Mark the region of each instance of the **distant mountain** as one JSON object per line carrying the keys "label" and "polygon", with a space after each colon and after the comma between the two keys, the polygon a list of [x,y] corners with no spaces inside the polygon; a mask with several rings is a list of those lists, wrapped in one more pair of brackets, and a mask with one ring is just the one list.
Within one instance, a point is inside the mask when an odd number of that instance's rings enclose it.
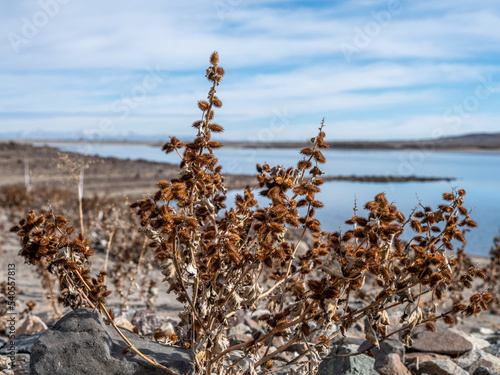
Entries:
{"label": "distant mountain", "polygon": [[[432,139],[408,140],[374,141],[363,140],[359,141],[327,141],[331,148],[346,149],[456,149],[500,150],[500,133],[475,133],[463,135],[444,137]],[[130,132],[119,134],[101,139],[96,139],[94,134],[88,133],[84,131],[70,132],[52,132],[39,130],[37,131],[28,131],[6,132],[0,133],[0,139],[17,140],[60,141],[71,141],[86,140],[94,142],[107,141],[114,142],[147,143],[161,144],[166,141],[166,137],[158,135],[146,135]],[[301,148],[311,143],[294,141],[282,142],[257,142],[235,141],[223,141],[225,147],[280,148]],[[186,136],[178,138],[189,140],[191,137]]]}

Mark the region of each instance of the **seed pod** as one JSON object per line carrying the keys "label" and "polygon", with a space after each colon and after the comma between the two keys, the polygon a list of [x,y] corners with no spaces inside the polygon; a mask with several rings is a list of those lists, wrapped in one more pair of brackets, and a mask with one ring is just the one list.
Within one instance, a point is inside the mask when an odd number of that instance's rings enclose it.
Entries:
{"label": "seed pod", "polygon": [[124,356],[129,354],[130,352],[131,354],[131,348],[132,347],[128,346],[122,351],[122,355],[124,355]]}

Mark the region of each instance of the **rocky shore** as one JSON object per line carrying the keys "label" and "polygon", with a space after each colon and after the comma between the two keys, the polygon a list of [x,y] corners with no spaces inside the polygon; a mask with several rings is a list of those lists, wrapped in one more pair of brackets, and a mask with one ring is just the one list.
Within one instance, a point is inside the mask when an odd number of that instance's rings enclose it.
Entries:
{"label": "rocky shore", "polygon": [[[487,375],[500,374],[500,331],[498,316],[486,315],[469,322],[452,328],[437,324],[437,331],[432,333],[422,328],[415,330],[413,346],[406,349],[398,338],[390,339],[382,342],[379,349],[365,351],[370,346],[364,338],[363,327],[361,323],[351,329],[347,337],[335,339],[330,352],[323,360],[318,371],[319,375],[336,374],[354,375],[359,374],[401,375],[420,374],[456,375]],[[0,375],[26,374],[49,375],[114,373],[112,374],[163,374],[163,371],[149,364],[134,353],[123,355],[122,351],[127,346],[112,328],[104,323],[100,315],[91,309],[80,309],[67,313],[61,320],[44,322],[35,315],[28,316],[22,323],[14,343],[8,343],[3,336],[0,340]],[[154,342],[154,331],[174,332],[178,319],[174,316],[142,309],[138,310],[132,309],[116,319],[117,325],[121,326],[126,337],[140,350],[169,369],[180,374],[194,374],[194,366],[190,350]],[[229,336],[232,346],[252,339],[252,333],[261,331],[260,322],[253,316],[239,314]],[[292,345],[274,360],[275,373],[284,375],[288,373],[284,370],[300,349]],[[396,326],[400,316],[390,315],[391,323]],[[282,338],[276,338],[271,347],[283,345]],[[345,356],[364,351],[362,355]],[[236,351],[232,357],[244,354]]]}
{"label": "rocky shore", "polygon": [[[104,194],[111,196],[121,196],[125,195],[133,199],[141,198],[143,194],[155,192],[157,180],[168,180],[178,175],[178,165],[140,160],[127,160],[108,157],[89,156],[73,153],[64,153],[53,147],[36,147],[26,143],[0,142],[0,187],[8,185],[24,184],[28,183],[34,186],[44,184],[74,189],[75,184],[68,170],[63,167],[58,167],[62,155],[68,155],[89,166],[84,172],[84,195],[90,196],[95,193]],[[348,181],[384,183],[401,183],[413,181],[419,182],[450,181],[453,177],[397,176],[323,176],[326,181]],[[255,176],[225,174],[225,184],[228,189],[242,189],[248,185],[253,186],[257,182]]]}

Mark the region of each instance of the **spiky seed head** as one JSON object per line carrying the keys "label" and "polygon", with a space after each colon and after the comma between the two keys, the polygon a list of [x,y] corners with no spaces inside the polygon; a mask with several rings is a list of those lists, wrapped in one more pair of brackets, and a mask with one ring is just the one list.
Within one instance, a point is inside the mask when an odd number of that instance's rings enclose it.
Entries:
{"label": "spiky seed head", "polygon": [[211,56],[210,59],[211,64],[215,66],[217,66],[219,61],[219,56],[217,51],[214,51]]}
{"label": "spiky seed head", "polygon": [[198,102],[198,108],[199,106],[200,110],[205,111],[209,108],[209,106],[208,102],[204,101],[205,100],[201,100],[199,101]]}

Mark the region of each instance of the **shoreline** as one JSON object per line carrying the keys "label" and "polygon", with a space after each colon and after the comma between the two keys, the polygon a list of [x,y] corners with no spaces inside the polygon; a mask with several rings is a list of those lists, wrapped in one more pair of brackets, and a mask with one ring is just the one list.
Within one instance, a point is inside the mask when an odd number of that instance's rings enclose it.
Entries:
{"label": "shoreline", "polygon": [[[104,157],[87,155],[71,152],[63,152],[54,147],[44,146],[34,146],[29,142],[20,143],[10,142],[0,142],[0,173],[3,177],[0,181],[0,187],[4,186],[25,184],[28,177],[28,182],[33,185],[56,184],[69,186],[74,183],[68,171],[57,167],[60,160],[61,155],[68,155],[92,166],[85,170],[85,187],[84,194],[104,193],[111,196],[124,195],[136,198],[155,191],[159,180],[167,180],[178,176],[179,169],[177,164],[141,160],[121,159],[114,157]],[[453,177],[401,176],[380,176],[376,175],[368,176],[351,175],[347,176],[322,176],[327,181],[343,181],[365,183],[393,183],[453,181]],[[247,186],[255,186],[257,182],[256,175],[243,175],[225,174],[225,183],[228,190],[236,190],[243,189]]]}
{"label": "shoreline", "polygon": [[[437,151],[488,152],[496,152],[500,151],[500,143],[484,144],[449,144],[449,142],[440,143],[439,140],[418,140],[414,141],[327,141],[331,149],[354,150],[391,151],[414,150]],[[168,140],[162,141],[148,141],[116,140],[102,140],[95,142],[88,140],[81,139],[77,140],[73,139],[0,139],[0,144],[8,143],[12,142],[20,144],[26,144],[30,145],[35,144],[79,143],[121,145],[146,145],[154,147],[160,147]],[[225,147],[230,148],[260,149],[263,148],[296,149],[298,150],[309,145],[309,142],[298,142],[294,141],[286,142],[254,142],[232,141],[221,141]]]}

